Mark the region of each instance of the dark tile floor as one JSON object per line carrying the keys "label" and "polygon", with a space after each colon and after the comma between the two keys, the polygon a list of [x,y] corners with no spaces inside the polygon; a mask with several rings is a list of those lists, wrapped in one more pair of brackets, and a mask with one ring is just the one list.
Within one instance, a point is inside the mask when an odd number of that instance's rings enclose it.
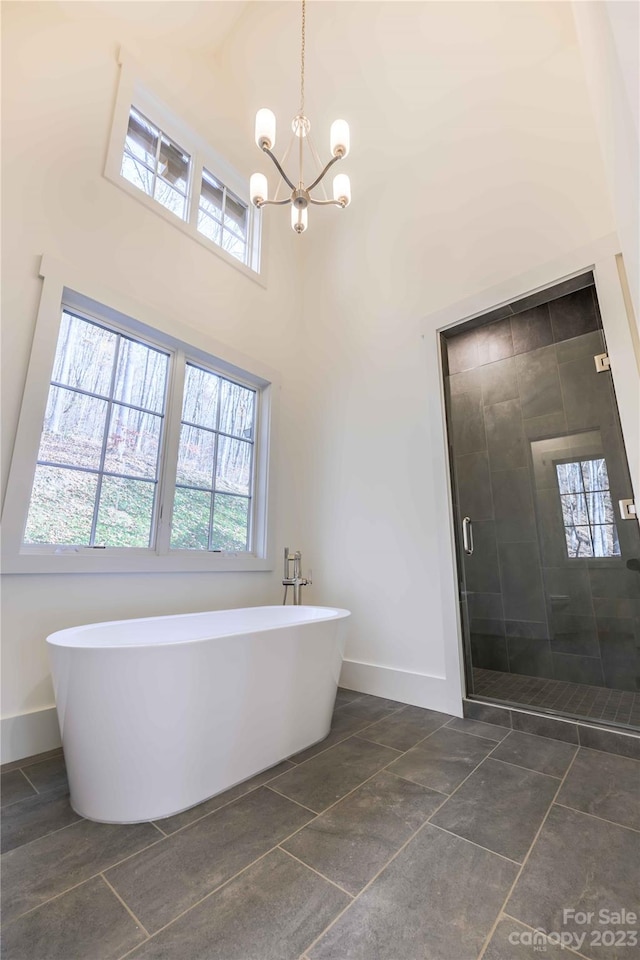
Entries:
{"label": "dark tile floor", "polygon": [[[338,695],[332,732],[325,741],[189,811],[158,822],[124,826],[91,823],[76,816],[69,805],[61,753],[3,772],[3,905],[2,958],[9,960],[357,960],[536,960],[541,954],[551,960],[640,960],[640,931],[630,912],[640,913],[640,762],[474,720],[453,719],[447,715],[341,690]],[[617,913],[600,923],[602,909]],[[591,922],[572,911],[592,912]]]}
{"label": "dark tile floor", "polygon": [[633,691],[619,690],[558,680],[539,678],[499,671],[473,668],[474,695],[490,698],[498,701],[538,708],[545,708],[580,719],[598,720],[626,725],[634,729],[640,729],[640,694]]}

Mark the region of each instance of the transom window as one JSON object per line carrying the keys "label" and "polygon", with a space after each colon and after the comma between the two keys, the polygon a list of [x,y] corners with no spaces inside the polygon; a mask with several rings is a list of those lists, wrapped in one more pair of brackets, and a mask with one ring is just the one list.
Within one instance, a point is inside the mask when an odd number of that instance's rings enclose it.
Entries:
{"label": "transom window", "polygon": [[621,555],[610,490],[607,468],[603,457],[585,460],[555,464],[563,515],[567,553],[570,558],[587,557],[613,557]]}
{"label": "transom window", "polygon": [[261,212],[250,202],[248,179],[243,176],[155,96],[138,82],[127,67],[123,65],[104,175],[120,188],[129,193],[173,225],[255,279],[261,276]]}

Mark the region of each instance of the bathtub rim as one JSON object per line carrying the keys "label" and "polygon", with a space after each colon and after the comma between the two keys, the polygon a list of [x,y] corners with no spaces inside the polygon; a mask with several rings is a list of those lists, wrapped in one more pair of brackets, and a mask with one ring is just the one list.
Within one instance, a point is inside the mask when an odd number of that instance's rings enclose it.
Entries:
{"label": "bathtub rim", "polygon": [[[221,641],[234,636],[244,636],[256,633],[267,633],[278,630],[349,618],[352,612],[344,608],[311,604],[307,604],[286,608],[282,605],[272,604],[265,604],[253,607],[228,608],[162,615],[150,617],[140,617],[81,624],[55,631],[46,637],[46,644],[52,647],[69,650],[101,651],[112,650],[116,651],[150,649],[163,649],[186,646],[212,641]],[[314,617],[310,619],[293,619],[289,622],[282,622],[271,625],[262,625],[249,629],[247,627],[227,630],[217,635],[206,634],[201,636],[174,640],[119,644],[112,642],[93,643],[63,642],[85,631],[91,632],[100,628],[173,620],[186,620],[207,614],[238,613],[246,611],[273,610],[272,609],[320,610],[328,612],[326,616]]]}

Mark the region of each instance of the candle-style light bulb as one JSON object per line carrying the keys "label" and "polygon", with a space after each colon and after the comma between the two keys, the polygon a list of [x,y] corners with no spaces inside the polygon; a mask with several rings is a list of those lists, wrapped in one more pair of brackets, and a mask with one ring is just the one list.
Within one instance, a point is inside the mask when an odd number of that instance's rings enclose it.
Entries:
{"label": "candle-style light bulb", "polygon": [[291,212],[291,223],[292,227],[296,233],[301,234],[307,229],[308,223],[308,210],[305,208],[298,208],[292,205]]}
{"label": "candle-style light bulb", "polygon": [[350,135],[348,123],[342,119],[338,119],[333,122],[330,132],[330,148],[332,156],[339,156],[343,158],[348,155],[350,147]]}
{"label": "candle-style light bulb", "polygon": [[269,108],[260,108],[256,114],[255,133],[255,139],[256,143],[260,149],[266,148],[272,151],[275,146],[276,134],[276,119],[274,114]]}
{"label": "candle-style light bulb", "polygon": [[344,208],[349,205],[351,201],[351,193],[350,180],[347,174],[342,173],[335,176],[333,180],[333,199],[341,203]]}
{"label": "candle-style light bulb", "polygon": [[250,182],[250,194],[251,202],[257,206],[268,199],[268,182],[266,176],[263,174],[258,172],[251,175]]}

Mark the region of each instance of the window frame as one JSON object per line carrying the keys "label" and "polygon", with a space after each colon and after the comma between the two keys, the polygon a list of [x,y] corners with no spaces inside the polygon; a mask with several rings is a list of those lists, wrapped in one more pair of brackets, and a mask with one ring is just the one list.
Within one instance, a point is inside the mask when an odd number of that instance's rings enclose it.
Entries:
{"label": "window frame", "polygon": [[[244,177],[149,88],[141,78],[141,69],[127,52],[119,51],[120,75],[105,165],[103,173],[105,178],[137,201],[261,286],[266,286],[265,244],[263,240],[264,219],[260,210],[251,203],[248,177]],[[137,110],[191,157],[184,220],[122,176],[121,170],[131,107]],[[242,262],[197,229],[202,179],[204,169],[247,205],[248,217],[247,241],[248,263]]]}
{"label": "window frame", "polygon": [[[240,355],[202,333],[103,287],[102,282],[79,275],[72,269],[43,256],[39,275],[43,277],[42,292],[3,510],[2,566],[4,573],[190,572],[207,571],[264,571],[273,569],[270,502],[271,496],[270,465],[273,461],[273,424],[278,386],[277,375],[265,366]],[[138,338],[171,354],[168,376],[166,418],[160,454],[162,463],[158,485],[154,544],[150,547],[86,547],[46,545],[24,545],[22,541],[28,513],[62,314],[65,307],[133,338]],[[171,517],[176,478],[184,379],[187,360],[256,391],[253,494],[250,526],[253,536],[251,552],[216,552],[170,548]]]}

